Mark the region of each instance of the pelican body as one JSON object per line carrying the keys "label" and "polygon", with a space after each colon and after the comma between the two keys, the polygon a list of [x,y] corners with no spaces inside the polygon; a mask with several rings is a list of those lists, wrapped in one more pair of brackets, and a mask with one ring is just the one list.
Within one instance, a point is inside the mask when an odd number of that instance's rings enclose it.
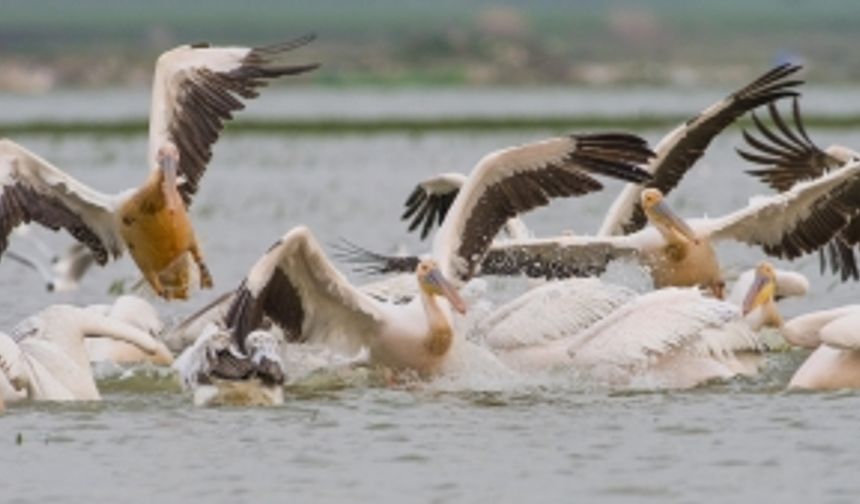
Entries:
{"label": "pelican body", "polygon": [[54,305],[25,320],[13,329],[11,336],[0,333],[0,362],[3,368],[3,378],[0,382],[0,392],[8,402],[23,399],[44,400],[100,400],[100,395],[90,368],[90,361],[84,345],[84,338],[92,334],[127,342],[137,346],[147,353],[154,354],[159,350],[154,339],[147,333],[130,324],[111,319],[94,311],[66,305]]}
{"label": "pelican body", "polygon": [[186,253],[190,255],[199,270],[201,287],[212,288],[212,278],[201,254],[190,219],[176,184],[176,168],[178,164],[178,151],[171,143],[159,152],[159,160],[165,168],[152,172],[146,183],[121,205],[117,213],[119,231],[132,257],[148,283],[162,297],[184,299],[188,297],[189,273]]}

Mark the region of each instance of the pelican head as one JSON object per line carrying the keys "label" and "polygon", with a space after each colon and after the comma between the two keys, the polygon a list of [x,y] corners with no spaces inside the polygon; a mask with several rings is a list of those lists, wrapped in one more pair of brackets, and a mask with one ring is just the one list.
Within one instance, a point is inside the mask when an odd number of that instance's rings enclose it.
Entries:
{"label": "pelican head", "polygon": [[162,188],[166,197],[168,209],[172,212],[176,210],[182,203],[176,188],[177,184],[179,164],[179,151],[175,144],[171,142],[165,142],[159,149],[156,156],[157,164],[163,175],[163,184]]}
{"label": "pelican head", "polygon": [[641,192],[641,204],[646,215],[653,225],[665,233],[667,232],[679,236],[687,241],[694,243],[698,243],[699,241],[694,232],[685,221],[678,216],[665,202],[663,193],[659,189],[653,188],[647,188]]}
{"label": "pelican head", "polygon": [[764,261],[757,266],[754,280],[744,299],[742,309],[745,316],[757,308],[764,305],[769,302],[773,301],[776,291],[776,272],[773,266],[769,262]]}
{"label": "pelican head", "polygon": [[118,297],[108,312],[108,316],[117,320],[127,323],[147,332],[152,336],[156,336],[163,330],[163,324],[158,315],[157,311],[150,303],[139,297],[131,295],[124,295]]}
{"label": "pelican head", "polygon": [[443,296],[449,301],[455,310],[462,314],[466,313],[466,304],[457,291],[456,287],[447,280],[441,272],[436,262],[430,259],[420,261],[416,269],[416,273],[420,287],[424,293],[433,296]]}

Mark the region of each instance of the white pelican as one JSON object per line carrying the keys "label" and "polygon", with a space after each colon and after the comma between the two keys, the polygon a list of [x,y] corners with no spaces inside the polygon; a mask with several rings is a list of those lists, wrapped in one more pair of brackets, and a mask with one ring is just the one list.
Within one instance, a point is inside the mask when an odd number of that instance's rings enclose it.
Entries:
{"label": "white pelican", "polygon": [[547,204],[551,198],[586,194],[601,189],[601,185],[591,174],[603,174],[627,180],[642,180],[648,177],[634,164],[645,161],[651,154],[643,139],[621,133],[560,137],[495,152],[483,157],[456,198],[434,241],[434,259],[420,260],[414,272],[419,285],[418,296],[403,304],[382,301],[353,286],[328,260],[306,227],[297,227],[287,233],[258,260],[236,292],[223,324],[232,331],[238,353],[246,355],[245,339],[250,332],[261,327],[265,316],[282,329],[288,342],[323,342],[347,349],[368,348],[370,362],[395,369],[409,369],[424,375],[439,372],[457,344],[452,327],[452,310],[465,313],[466,307],[455,285],[469,280],[492,240],[507,220],[517,214]]}
{"label": "white pelican", "polygon": [[89,357],[84,346],[84,339],[89,335],[94,334],[130,343],[149,353],[156,353],[159,349],[156,341],[147,333],[130,324],[111,319],[95,311],[66,305],[53,305],[24,320],[14,328],[11,335],[0,333],[0,359],[6,379],[0,380],[0,392],[8,402],[27,398],[35,400],[99,400],[100,396],[92,374]]}
{"label": "white pelican", "polygon": [[[656,156],[645,165],[645,170],[652,174],[653,178],[644,184],[628,184],[614,201],[598,233],[599,237],[631,233],[640,229],[646,224],[645,216],[639,203],[640,193],[644,188],[657,188],[664,194],[668,194],[701,157],[712,140],[727,127],[744,114],[764,104],[786,97],[797,96],[798,92],[794,88],[800,85],[802,81],[788,79],[802,67],[790,64],[783,64],[772,69],[678,126],[662,138],[655,149]],[[441,224],[466,176],[458,173],[444,173],[425,180],[417,184],[405,203],[406,210],[400,219],[410,219],[409,232],[421,227],[421,239],[426,238],[434,225]],[[523,238],[517,231],[515,222],[510,236],[515,239]]]}
{"label": "white pelican", "polygon": [[716,378],[725,379],[740,373],[754,373],[757,364],[748,362],[741,354],[760,351],[761,346],[752,330],[744,322],[738,307],[725,302],[705,297],[695,289],[667,288],[639,295],[629,289],[591,279],[573,279],[545,284],[499,308],[479,325],[478,333],[502,361],[518,370],[535,371],[571,369],[614,386],[625,386],[645,383],[668,388],[688,388]]}
{"label": "white pelican", "polygon": [[152,169],[146,181],[141,187],[110,195],[93,190],[24,148],[8,140],[0,140],[0,253],[5,251],[9,234],[19,224],[34,221],[54,230],[63,228],[93,251],[96,262],[102,265],[121,254],[126,247],[148,283],[158,295],[169,299],[187,297],[190,270],[189,255],[199,269],[201,286],[210,287],[212,282],[196,240],[186,208],[197,189],[224,121],[244,106],[240,98],[249,99],[257,96],[257,89],[276,77],[299,74],[314,69],[318,65],[286,65],[281,61],[284,53],[310,42],[311,36],[283,44],[256,48],[212,48],[207,45],[181,46],[160,55],[155,70],[150,118],[148,163]]}
{"label": "white pelican", "polygon": [[839,308],[815,312],[797,317],[786,322],[783,328],[784,337],[789,343],[802,347],[815,349],[798,369],[790,380],[788,387],[796,389],[827,390],[853,388],[860,388],[860,320],[860,305],[850,305]]}
{"label": "white pelican", "polygon": [[776,279],[772,269],[763,264],[758,269],[755,282],[750,291],[744,304],[744,311],[762,310],[771,322],[780,328],[783,336],[788,343],[801,348],[814,349],[790,380],[788,388],[823,390],[847,388],[860,388],[860,318],[860,305],[852,305],[805,314],[784,323],[774,304],[774,295],[777,290]]}
{"label": "white pelican", "polygon": [[[803,125],[798,101],[795,97],[793,101],[792,111],[794,132],[773,103],[768,106],[771,119],[776,126],[776,130],[764,126],[755,114],[752,115],[753,121],[762,137],[758,138],[746,131],[743,132],[744,138],[753,151],[738,149],[738,153],[747,160],[767,168],[747,171],[752,175],[757,177],[777,191],[785,191],[800,181],[815,179],[829,171],[840,167],[852,161],[860,160],[860,153],[841,145],[832,145],[823,150],[816,146],[807,133]],[[828,244],[827,251],[820,249],[821,267],[822,272],[827,268],[827,262],[834,273],[839,272],[843,281],[851,278],[860,280],[860,270],[852,247],[860,238],[860,220],[855,220],[848,224],[838,236]]]}
{"label": "white pelican", "polygon": [[778,269],[768,262],[763,260],[756,268],[745,271],[735,282],[727,298],[729,302],[742,308],[746,322],[756,331],[766,326],[782,330],[782,319],[775,303],[783,298],[805,296],[809,290],[809,280],[803,275],[796,272]]}
{"label": "white pelican", "polygon": [[163,329],[163,324],[154,307],[142,298],[130,295],[124,295],[117,298],[112,305],[106,307],[95,305],[86,308],[102,314],[114,320],[131,325],[151,335],[156,348],[156,352],[144,352],[137,346],[108,337],[103,337],[99,334],[89,334],[84,343],[88,355],[91,362],[112,362],[116,364],[127,364],[148,362],[156,365],[167,366],[173,364],[173,355],[164,343],[157,338]]}

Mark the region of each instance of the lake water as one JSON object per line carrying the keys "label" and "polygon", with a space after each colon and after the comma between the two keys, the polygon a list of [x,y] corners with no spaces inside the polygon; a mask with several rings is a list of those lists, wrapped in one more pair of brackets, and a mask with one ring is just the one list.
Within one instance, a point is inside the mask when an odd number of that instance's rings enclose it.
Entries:
{"label": "lake water", "polygon": [[[727,501],[854,502],[859,491],[860,441],[854,436],[860,411],[860,393],[788,394],[782,390],[803,353],[774,354],[766,372],[760,377],[683,392],[618,393],[593,387],[571,375],[523,379],[482,374],[388,388],[360,379],[355,383],[332,380],[288,388],[286,405],[272,409],[195,409],[170,379],[143,376],[105,381],[103,403],[15,405],[0,420],[0,490],[3,503],[200,501],[397,502],[722,502]],[[401,243],[416,252],[423,249],[398,220],[403,201],[416,180],[440,171],[467,171],[485,152],[562,132],[304,135],[227,135],[220,144],[191,211],[219,292],[236,286],[250,265],[276,239],[293,226],[306,223],[324,245],[342,237],[389,252]],[[144,178],[145,137],[43,136],[15,138],[86,182],[109,191],[133,185]],[[765,188],[742,173],[745,165],[733,152],[741,137],[733,130],[715,141],[707,156],[669,201],[683,215],[720,214],[738,207]],[[132,261],[125,259],[90,275],[79,292],[50,295],[32,273],[7,260],[0,263],[0,328],[7,330],[20,319],[54,302],[83,304],[109,301],[108,286],[117,279],[135,280]],[[570,229],[583,234],[595,230],[620,184],[608,181],[604,192],[576,200],[560,201],[525,218],[539,236]],[[780,265],[800,270],[813,280],[809,297],[784,304],[786,316],[856,301],[856,287],[819,274],[816,255]],[[753,266],[764,256],[757,250],[732,244],[719,246],[723,266],[732,273]],[[860,129],[811,131],[821,144],[860,145]],[[168,319],[187,315],[214,295],[203,291],[187,303],[156,304]],[[518,294],[517,287],[501,282],[496,301]],[[33,254],[27,241],[13,240],[10,249]],[[47,233],[45,239],[58,246],[69,242],[65,236]],[[663,131],[642,131],[651,142],[659,139]]]}

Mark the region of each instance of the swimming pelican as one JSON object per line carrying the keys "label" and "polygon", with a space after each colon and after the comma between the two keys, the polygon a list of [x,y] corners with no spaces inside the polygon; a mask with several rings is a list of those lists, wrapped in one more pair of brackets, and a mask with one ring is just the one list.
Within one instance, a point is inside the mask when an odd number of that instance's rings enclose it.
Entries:
{"label": "swimming pelican", "polygon": [[84,346],[84,339],[89,335],[93,334],[130,343],[149,353],[157,353],[159,348],[154,339],[147,333],[130,324],[115,320],[91,310],[65,305],[53,305],[19,323],[9,336],[0,332],[0,362],[3,366],[5,379],[0,380],[0,392],[8,402],[27,398],[35,400],[99,400],[100,395],[92,374],[89,357]]}
{"label": "swimming pelican", "polygon": [[[776,130],[766,127],[753,112],[752,119],[762,138],[757,138],[745,130],[743,134],[752,151],[738,149],[739,155],[751,162],[765,166],[765,169],[751,170],[747,171],[779,192],[785,191],[800,181],[815,179],[831,170],[839,168],[852,161],[860,160],[860,153],[842,145],[832,145],[822,150],[810,139],[803,125],[798,99],[794,98],[792,106],[794,132],[773,103],[768,106],[769,113]],[[860,220],[855,220],[848,224],[840,234],[828,243],[827,250],[820,249],[821,271],[825,271],[829,261],[831,272],[840,272],[843,282],[849,278],[860,279],[860,274],[853,248],[860,237]]]}
{"label": "swimming pelican", "polygon": [[774,304],[774,294],[776,290],[775,278],[771,271],[760,266],[756,276],[756,281],[750,291],[744,304],[744,311],[763,310],[771,321],[780,328],[786,341],[792,345],[802,348],[814,349],[790,380],[788,387],[799,389],[826,390],[846,388],[860,388],[860,305],[851,305],[805,314],[784,323]]}
{"label": "swimming pelican", "polygon": [[741,373],[753,373],[757,366],[742,355],[747,352],[757,352],[762,348],[754,333],[743,321],[739,308],[728,303],[703,296],[695,289],[668,288],[637,295],[633,290],[592,279],[572,279],[545,284],[499,308],[478,326],[477,332],[504,363],[523,371],[540,371],[570,369],[613,386],[627,386],[645,383],[668,388],[688,388],[716,378],[725,379]]}
{"label": "swimming pelican", "polygon": [[[645,165],[645,170],[652,174],[653,178],[644,184],[628,183],[613,203],[599,231],[598,236],[629,234],[643,228],[646,223],[645,215],[639,201],[641,191],[646,188],[657,188],[666,196],[702,156],[713,139],[742,115],[762,105],[786,97],[797,96],[796,88],[803,81],[788,79],[802,67],[790,64],[783,64],[770,70],[678,126],[662,138],[655,149],[656,156]],[[434,225],[441,224],[459,189],[465,179],[464,175],[457,173],[444,173],[419,182],[405,202],[406,209],[401,219],[410,219],[409,232],[421,227],[421,239],[427,238]],[[524,238],[514,228],[512,239]]]}
{"label": "swimming pelican", "polygon": [[148,362],[159,366],[170,366],[173,362],[173,355],[164,343],[158,339],[158,335],[163,331],[163,324],[154,307],[142,298],[130,295],[124,295],[117,298],[111,306],[94,305],[86,308],[106,316],[111,319],[131,325],[151,335],[153,339],[153,344],[156,348],[156,352],[144,352],[137,346],[108,337],[103,337],[99,334],[89,334],[84,342],[87,353],[91,362],[112,362],[116,364],[127,364]]}
{"label": "swimming pelican", "polygon": [[426,375],[439,372],[457,344],[452,327],[452,311],[464,313],[466,308],[456,286],[469,280],[492,240],[507,220],[517,214],[547,204],[551,198],[586,194],[601,189],[601,184],[590,174],[602,174],[626,180],[642,180],[648,177],[634,164],[645,161],[651,154],[643,139],[622,133],[560,137],[494,152],[481,159],[456,198],[434,241],[434,259],[420,260],[414,272],[419,287],[418,296],[403,304],[382,301],[353,286],[329,261],[308,229],[299,226],[286,234],[258,260],[237,290],[223,323],[232,333],[237,352],[246,356],[245,337],[260,327],[266,317],[283,330],[288,342],[319,342],[354,351],[367,347],[370,362],[398,370],[407,369]]}
{"label": "swimming pelican", "polygon": [[255,48],[213,48],[206,45],[182,46],[160,55],[155,69],[149,130],[149,154],[147,160],[152,169],[143,186],[113,195],[96,192],[11,140],[0,140],[0,254],[6,249],[9,233],[19,224],[34,221],[54,230],[63,228],[93,251],[97,264],[103,265],[111,258],[116,258],[127,248],[147,282],[160,297],[187,299],[190,268],[189,255],[199,270],[201,287],[211,287],[212,281],[196,240],[186,208],[196,191],[223,123],[244,106],[240,98],[249,99],[257,96],[257,88],[280,76],[301,74],[313,69],[318,65],[284,65],[281,60],[284,53],[308,43],[312,37],[304,37],[285,44]]}
{"label": "swimming pelican", "polygon": [[785,323],[783,330],[786,341],[797,346],[815,349],[798,369],[790,380],[788,387],[797,389],[828,390],[850,388],[860,388],[860,315],[860,305],[850,305],[839,308],[815,312],[797,317]]}
{"label": "swimming pelican", "polygon": [[782,319],[775,303],[784,298],[805,296],[809,290],[809,281],[805,276],[799,273],[775,268],[772,264],[763,260],[756,268],[745,271],[735,282],[727,299],[731,303],[742,308],[745,320],[755,331],[765,327],[782,329]]}

